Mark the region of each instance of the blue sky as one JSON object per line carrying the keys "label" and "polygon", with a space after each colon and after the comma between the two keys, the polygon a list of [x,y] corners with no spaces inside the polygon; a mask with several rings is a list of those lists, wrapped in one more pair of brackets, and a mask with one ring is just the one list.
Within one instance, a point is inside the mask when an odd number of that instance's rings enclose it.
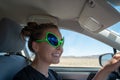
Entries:
{"label": "blue sky", "polygon": [[[63,56],[84,56],[93,55],[106,53],[113,52],[113,49],[109,46],[105,44],[104,44],[101,42],[91,38],[85,35],[81,34],[80,34],[76,32],[65,30],[61,30],[61,32],[65,39],[65,42],[63,47],[64,49]],[[120,33],[120,21],[119,24],[117,24],[113,26],[110,28],[108,28],[118,32],[119,35]]]}
{"label": "blue sky", "polygon": [[107,45],[100,42],[96,40],[82,34],[80,34],[78,33],[65,30],[61,30],[62,35],[65,37],[65,41],[64,45],[63,49],[64,48],[63,56],[85,56],[94,55],[101,54],[105,53],[112,52],[112,48],[108,46]]}

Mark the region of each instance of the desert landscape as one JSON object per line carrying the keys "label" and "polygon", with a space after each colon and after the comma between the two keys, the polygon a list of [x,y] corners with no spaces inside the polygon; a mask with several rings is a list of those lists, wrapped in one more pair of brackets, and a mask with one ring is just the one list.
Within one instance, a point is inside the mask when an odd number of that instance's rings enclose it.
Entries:
{"label": "desert landscape", "polygon": [[96,57],[62,57],[59,64],[52,65],[52,66],[56,66],[67,67],[100,67],[98,58]]}
{"label": "desert landscape", "polygon": [[[80,57],[70,56],[62,56],[60,60],[60,63],[58,64],[52,64],[51,66],[65,67],[101,67],[99,64],[99,55],[94,55],[90,56],[84,56]],[[31,60],[35,59],[34,58],[34,56],[32,56]]]}

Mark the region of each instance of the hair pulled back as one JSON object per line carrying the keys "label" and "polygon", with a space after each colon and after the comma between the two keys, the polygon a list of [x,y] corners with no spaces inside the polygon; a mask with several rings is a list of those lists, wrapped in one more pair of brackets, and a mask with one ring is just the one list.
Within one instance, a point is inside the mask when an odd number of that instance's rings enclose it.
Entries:
{"label": "hair pulled back", "polygon": [[32,42],[40,38],[44,32],[45,30],[49,29],[54,28],[58,29],[58,27],[52,23],[47,23],[39,24],[39,25],[35,22],[28,22],[27,25],[28,26],[26,26],[21,30],[21,34],[23,38],[28,37],[29,38],[28,42],[28,46],[30,50],[30,51],[34,52],[33,48],[32,47]]}

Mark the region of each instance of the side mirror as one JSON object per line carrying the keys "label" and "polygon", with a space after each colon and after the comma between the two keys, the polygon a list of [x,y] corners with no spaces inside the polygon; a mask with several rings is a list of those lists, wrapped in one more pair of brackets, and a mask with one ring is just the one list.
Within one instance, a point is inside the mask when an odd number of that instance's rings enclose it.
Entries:
{"label": "side mirror", "polygon": [[100,66],[102,66],[106,65],[108,61],[112,59],[113,55],[113,53],[105,53],[107,54],[103,54],[99,56],[99,62]]}
{"label": "side mirror", "polygon": [[[105,66],[106,64],[106,62],[107,64],[109,60],[111,60],[114,54],[112,53],[105,53],[107,54],[103,54],[99,56],[99,63],[101,66]],[[120,80],[120,66],[117,71],[110,72],[112,73],[109,75],[107,80]]]}

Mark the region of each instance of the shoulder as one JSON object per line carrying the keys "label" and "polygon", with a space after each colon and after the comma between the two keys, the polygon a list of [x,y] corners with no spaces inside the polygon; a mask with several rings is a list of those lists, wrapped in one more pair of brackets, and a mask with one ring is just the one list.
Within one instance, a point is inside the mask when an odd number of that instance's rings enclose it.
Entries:
{"label": "shoulder", "polygon": [[26,77],[30,76],[28,74],[30,70],[30,66],[27,66],[25,67],[21,70],[14,76],[13,80],[24,80],[22,79],[26,80],[29,79]]}

